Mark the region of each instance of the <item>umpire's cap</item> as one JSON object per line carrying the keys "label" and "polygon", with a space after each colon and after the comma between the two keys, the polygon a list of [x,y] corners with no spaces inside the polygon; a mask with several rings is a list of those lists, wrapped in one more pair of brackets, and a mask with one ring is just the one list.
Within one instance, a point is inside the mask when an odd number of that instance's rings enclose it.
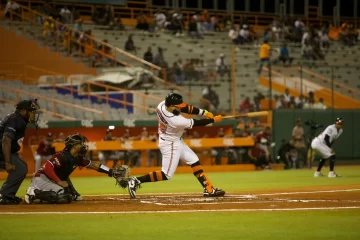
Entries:
{"label": "umpire's cap", "polygon": [[39,109],[40,108],[37,102],[37,99],[33,99],[29,100],[23,100],[19,102],[18,103],[16,106],[16,110],[20,110],[35,111]]}
{"label": "umpire's cap", "polygon": [[165,104],[167,107],[172,106],[182,107],[186,107],[187,105],[184,101],[183,103],[183,99],[181,95],[176,93],[170,93],[165,99]]}

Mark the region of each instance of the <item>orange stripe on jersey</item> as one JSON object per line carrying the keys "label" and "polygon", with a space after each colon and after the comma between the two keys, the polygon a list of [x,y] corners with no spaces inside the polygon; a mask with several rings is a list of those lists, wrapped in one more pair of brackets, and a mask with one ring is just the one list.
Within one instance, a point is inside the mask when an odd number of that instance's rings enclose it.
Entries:
{"label": "orange stripe on jersey", "polygon": [[172,164],[173,158],[173,151],[174,153],[173,148],[174,143],[172,141],[171,148],[171,156],[169,166],[167,171],[167,175],[168,175]]}
{"label": "orange stripe on jersey", "polygon": [[187,105],[184,101],[183,103],[175,105],[173,105],[181,108],[188,106]]}

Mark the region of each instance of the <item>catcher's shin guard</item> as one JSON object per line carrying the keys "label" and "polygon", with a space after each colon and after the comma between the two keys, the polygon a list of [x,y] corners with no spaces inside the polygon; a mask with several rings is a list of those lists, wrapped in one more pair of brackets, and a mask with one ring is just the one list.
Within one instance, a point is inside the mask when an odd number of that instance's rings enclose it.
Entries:
{"label": "catcher's shin guard", "polygon": [[64,193],[63,190],[61,190],[57,193],[53,191],[47,191],[35,190],[35,198],[37,199],[51,203],[55,203],[64,204],[71,203],[72,199],[72,195],[67,193]]}

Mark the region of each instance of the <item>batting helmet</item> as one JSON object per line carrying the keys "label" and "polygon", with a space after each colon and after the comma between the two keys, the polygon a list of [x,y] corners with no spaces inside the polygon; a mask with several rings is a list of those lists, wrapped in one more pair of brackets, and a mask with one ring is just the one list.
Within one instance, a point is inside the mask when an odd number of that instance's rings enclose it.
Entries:
{"label": "batting helmet", "polygon": [[165,99],[165,104],[167,107],[174,106],[181,107],[185,107],[187,105],[184,101],[183,103],[183,99],[181,95],[176,93],[170,93]]}
{"label": "batting helmet", "polygon": [[335,123],[338,124],[342,125],[344,121],[343,122],[343,118],[340,117],[336,118],[336,119]]}
{"label": "batting helmet", "polygon": [[66,150],[70,151],[73,146],[80,144],[82,145],[81,151],[80,149],[80,154],[81,154],[85,155],[88,149],[88,146],[85,144],[89,141],[88,140],[86,137],[79,134],[75,134],[68,136],[65,140],[65,150]]}

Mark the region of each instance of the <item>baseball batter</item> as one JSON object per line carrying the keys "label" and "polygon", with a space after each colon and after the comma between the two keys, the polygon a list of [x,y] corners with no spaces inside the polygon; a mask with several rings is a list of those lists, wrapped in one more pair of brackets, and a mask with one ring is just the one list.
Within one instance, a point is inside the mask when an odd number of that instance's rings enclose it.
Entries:
{"label": "baseball batter", "polygon": [[[216,122],[220,122],[223,118],[220,116],[215,116],[206,110],[200,109],[188,104],[184,103],[181,95],[175,93],[171,93],[166,97],[165,101],[160,102],[156,110],[158,118],[158,129],[159,139],[158,146],[162,154],[162,167],[161,171],[155,171],[137,178],[133,176],[128,183],[128,188],[131,198],[136,198],[136,189],[139,188],[141,183],[161,181],[170,180],[173,176],[178,165],[180,159],[182,160],[192,168],[194,176],[196,177],[204,189],[203,194],[204,197],[212,197],[223,196],[225,195],[225,191],[214,187],[209,179],[204,172],[202,167],[196,154],[183,142],[182,137],[185,129],[190,129],[194,126],[204,126]],[[188,119],[179,114],[184,113],[193,114],[206,117],[206,119]]]}
{"label": "baseball batter", "polygon": [[343,118],[337,118],[334,124],[328,126],[319,136],[314,138],[311,144],[311,148],[316,152],[321,155],[321,158],[317,170],[314,174],[314,177],[319,177],[324,175],[320,172],[324,164],[326,159],[329,159],[330,170],[327,176],[330,178],[341,177],[334,172],[335,158],[335,153],[332,147],[332,145],[337,138],[342,134],[343,130],[342,128],[343,124]]}

